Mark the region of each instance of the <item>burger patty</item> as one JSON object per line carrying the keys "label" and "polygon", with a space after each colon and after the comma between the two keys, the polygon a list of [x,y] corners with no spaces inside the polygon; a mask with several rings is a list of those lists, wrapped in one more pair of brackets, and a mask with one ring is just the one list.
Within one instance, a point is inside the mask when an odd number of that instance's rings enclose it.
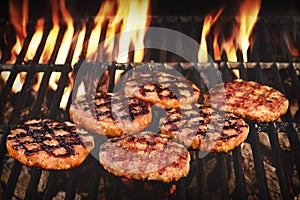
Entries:
{"label": "burger patty", "polygon": [[190,168],[190,155],[184,146],[173,141],[169,136],[157,134],[149,132],[142,132],[138,134],[129,134],[109,139],[100,147],[99,158],[100,162],[107,171],[117,176],[122,176],[131,179],[137,179],[158,180],[166,182],[176,181],[182,177],[186,176],[189,172]]}
{"label": "burger patty", "polygon": [[226,111],[231,112],[239,116],[253,120],[256,120],[260,122],[268,122],[277,120],[281,116],[287,112],[289,105],[288,99],[279,91],[269,86],[259,84],[253,81],[246,81],[241,79],[237,79],[231,82],[227,82],[217,85],[204,94],[204,101],[212,106],[212,107]]}
{"label": "burger patty", "polygon": [[193,104],[189,105],[186,105],[180,108],[167,109],[166,113],[166,117],[161,119],[160,122],[161,132],[175,138],[190,148],[204,151],[217,152],[226,152],[231,150],[242,143],[247,137],[249,131],[249,127],[242,118],[240,118],[231,113],[228,113],[214,109],[206,105],[200,104]]}
{"label": "burger patty", "polygon": [[70,115],[72,120],[79,126],[98,134],[110,136],[119,136],[128,132],[136,132],[140,131],[146,127],[151,123],[151,116],[152,118],[151,108],[149,104],[140,100],[136,98],[128,98],[118,94],[102,92],[98,92],[93,95],[89,94],[81,96],[74,101],[70,108]]}
{"label": "burger patty", "polygon": [[178,107],[181,105],[197,101],[199,99],[200,91],[195,84],[180,76],[161,71],[152,71],[148,73],[137,73],[130,77],[126,83],[125,92],[127,96],[133,96],[147,102],[158,105],[164,108],[169,108]]}
{"label": "burger patty", "polygon": [[88,135],[85,131],[77,129],[71,122],[58,122],[48,119],[39,119],[37,120],[30,120],[21,125],[19,125],[12,129],[8,135],[6,144],[9,155],[25,165],[31,167],[37,167],[54,170],[68,169],[80,165],[85,160],[89,153],[94,147],[94,142],[93,137]]}

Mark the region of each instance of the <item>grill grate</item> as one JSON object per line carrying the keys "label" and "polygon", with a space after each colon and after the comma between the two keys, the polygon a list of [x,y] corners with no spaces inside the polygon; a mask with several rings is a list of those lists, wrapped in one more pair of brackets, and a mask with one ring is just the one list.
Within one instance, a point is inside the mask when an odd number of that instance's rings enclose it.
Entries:
{"label": "grill grate", "polygon": [[[196,151],[191,151],[192,159],[190,174],[185,178],[175,183],[176,187],[175,195],[168,194],[173,183],[169,184],[139,181],[126,181],[109,174],[99,165],[97,160],[92,155],[97,155],[97,147],[92,154],[85,163],[77,168],[66,171],[46,171],[34,168],[29,169],[14,161],[12,166],[9,170],[10,174],[6,181],[2,182],[4,191],[4,198],[9,199],[16,195],[16,190],[19,186],[19,182],[25,167],[29,172],[30,178],[25,188],[24,195],[28,200],[37,197],[48,199],[57,195],[59,191],[64,191],[67,199],[73,199],[80,194],[90,199],[101,198],[139,198],[149,194],[149,199],[166,197],[180,199],[191,198],[191,194],[196,197],[215,197],[245,199],[253,195],[260,198],[274,198],[275,193],[285,200],[299,195],[299,185],[294,179],[299,180],[300,167],[298,158],[300,153],[298,136],[299,132],[295,127],[300,125],[292,122],[298,120],[293,118],[290,111],[282,118],[282,122],[270,123],[265,124],[248,121],[251,131],[245,143],[250,144],[253,157],[255,183],[249,183],[245,164],[244,147],[238,147],[230,153],[212,153],[200,160]],[[271,85],[287,95],[291,102],[300,100],[295,99],[286,92],[286,88],[280,77],[285,77],[287,72],[290,76],[288,85],[295,87],[299,86],[298,82],[300,69],[297,64],[263,63],[222,63],[212,65],[198,64],[201,72],[208,75],[212,71],[211,67],[219,69],[225,82],[235,79],[234,70],[239,70],[241,78],[256,81],[263,84]],[[89,63],[90,67],[101,67],[114,75],[117,70],[128,70],[136,66],[115,64]],[[188,66],[181,64],[164,64],[177,70],[193,81],[198,74],[191,76],[193,65]],[[281,191],[276,191],[271,184],[266,163],[266,156],[274,169],[274,173]],[[3,177],[7,167],[7,157],[5,153],[5,145],[1,145],[1,176]],[[283,150],[279,135],[282,132],[287,135],[291,150]],[[25,105],[25,96],[29,93],[31,84],[23,86],[24,96],[18,98],[18,104]],[[50,69],[35,64],[36,70],[28,72],[29,77],[40,71],[46,72]],[[13,118],[10,117],[9,123],[4,127],[1,144],[5,144],[5,137]],[[267,150],[260,136],[264,131],[271,145]],[[43,99],[37,97],[31,107],[32,111],[40,107]],[[44,173],[48,174],[44,190],[38,189]],[[3,65],[2,68],[21,71],[27,68]],[[16,106],[11,115],[22,112],[22,106]],[[65,67],[53,65],[50,71],[55,70],[63,71]],[[57,111],[49,113],[49,117],[60,119]],[[100,136],[96,136],[97,146],[106,139]],[[206,86],[194,81],[202,90],[207,90]],[[162,67],[162,64],[149,64],[149,67]],[[33,117],[41,114],[29,114],[23,119]],[[59,110],[58,104],[53,103],[51,108]],[[114,87],[114,79],[110,78],[110,88]],[[59,87],[64,87],[65,82],[61,81]],[[58,99],[62,95],[54,94]],[[151,195],[154,187],[156,192]],[[216,162],[209,167],[210,162]],[[90,187],[85,188],[83,183]],[[48,87],[47,83],[42,87]],[[61,92],[57,89],[56,93]],[[64,117],[69,116],[65,113]]]}
{"label": "grill grate", "polygon": [[[68,83],[68,76],[73,69],[75,77],[86,57],[88,44],[93,24],[93,19],[86,20],[87,26],[82,52],[77,65],[72,68],[71,63],[79,32],[84,21],[78,19],[75,23],[75,30],[70,50],[64,65],[54,64],[67,26],[62,23],[54,49],[47,65],[38,63],[48,35],[52,25],[50,21],[46,21],[43,37],[33,60],[25,62],[24,59],[34,32],[35,22],[31,21],[27,28],[27,36],[24,42],[23,47],[14,64],[6,64],[15,41],[14,32],[10,24],[4,20],[0,20],[0,45],[1,51],[0,72],[9,71],[10,75],[0,94],[0,118],[1,122],[0,136],[1,140],[0,151],[0,194],[5,200],[14,197],[22,199],[50,199],[62,193],[66,199],[75,199],[79,194],[82,198],[91,199],[139,199],[143,198],[152,199],[167,199],[232,198],[236,199],[259,198],[263,199],[278,198],[289,199],[300,195],[300,159],[300,147],[299,143],[300,123],[299,109],[300,103],[300,66],[296,58],[289,55],[286,41],[279,40],[280,47],[272,42],[275,38],[283,38],[283,32],[279,30],[273,35],[274,24],[265,25],[270,18],[266,18],[258,22],[254,34],[255,44],[252,51],[247,52],[254,63],[228,63],[225,54],[222,55],[222,62],[212,64],[206,63],[197,63],[201,72],[211,79],[207,85],[203,85],[199,72],[194,69],[193,64],[181,64],[182,58],[165,51],[155,50],[146,50],[145,62],[156,61],[177,63],[156,63],[146,64],[150,67],[162,67],[166,66],[174,68],[205,91],[217,83],[215,69],[219,70],[224,81],[229,81],[237,78],[234,72],[238,71],[241,78],[273,86],[285,94],[292,104],[291,109],[279,122],[265,124],[248,121],[251,128],[249,136],[243,145],[228,153],[212,153],[200,160],[196,151],[190,151],[192,156],[191,171],[188,176],[175,183],[164,184],[160,182],[136,181],[127,181],[107,173],[99,164],[93,155],[98,156],[97,147],[82,165],[75,169],[64,171],[48,171],[40,169],[23,167],[20,163],[9,158],[6,153],[6,137],[9,131],[10,125],[33,117],[47,117],[60,120],[69,120],[69,115],[68,111],[71,101],[70,97],[66,111],[59,108],[63,93]],[[163,17],[153,17],[151,26],[170,28],[186,34],[198,41],[203,23],[203,18],[186,16],[182,17],[167,16]],[[114,87],[116,70],[125,70],[124,74],[135,66],[131,64],[99,63],[87,63],[84,78],[92,77],[95,68],[101,68],[106,72],[102,84],[111,92]],[[295,18],[281,19],[280,24],[290,24],[286,27],[294,36],[295,44],[299,44],[299,22]],[[21,91],[16,94],[11,92],[15,79],[20,72],[27,72],[26,79]],[[44,73],[38,92],[33,97],[31,93],[34,78],[39,71]],[[61,73],[57,89],[53,91],[49,89],[49,81],[51,76],[55,72]],[[209,55],[213,55],[212,39],[214,35],[210,34],[208,38]],[[96,147],[106,140],[103,136],[95,136]],[[104,37],[108,24],[108,20],[102,30],[100,42],[104,41]],[[288,149],[282,142],[281,134],[287,136]],[[86,91],[92,90],[95,86],[90,86]],[[48,111],[43,112],[45,103]],[[74,93],[79,85],[74,85]],[[270,40],[263,39],[269,35]],[[255,61],[271,61],[270,63]],[[176,187],[175,192],[169,191]],[[177,44],[179,49],[182,44]],[[6,108],[9,103],[11,108]],[[23,182],[24,176],[27,181]],[[273,61],[284,61],[279,63]]]}

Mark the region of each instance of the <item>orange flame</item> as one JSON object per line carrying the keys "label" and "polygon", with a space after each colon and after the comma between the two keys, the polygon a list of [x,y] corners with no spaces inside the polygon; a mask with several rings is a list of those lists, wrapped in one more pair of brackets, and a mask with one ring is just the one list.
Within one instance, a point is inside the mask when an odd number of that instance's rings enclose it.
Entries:
{"label": "orange flame", "polygon": [[39,19],[36,26],[35,32],[30,43],[25,56],[25,61],[28,61],[33,59],[37,49],[41,41],[44,29],[44,19]]}
{"label": "orange flame", "polygon": [[215,15],[211,14],[210,14],[205,17],[203,26],[202,31],[201,37],[200,46],[198,53],[198,61],[201,62],[208,62],[208,58],[207,45],[206,39],[209,33],[212,26],[218,18],[222,12],[224,7],[222,7]]}
{"label": "orange flame", "polygon": [[237,44],[239,48],[242,52],[244,62],[247,62],[247,51],[250,45],[249,38],[255,24],[256,23],[261,4],[261,0],[244,0],[240,8],[237,20],[239,23],[239,29],[237,39]]}
{"label": "orange flame", "polygon": [[237,62],[237,49],[241,50],[243,56],[243,60],[246,62],[248,61],[247,52],[250,46],[249,39],[258,16],[261,4],[261,0],[243,0],[240,6],[237,14],[235,20],[237,25],[232,27],[230,37],[226,38],[222,35],[223,30],[227,28],[225,24],[218,21],[216,21],[219,17],[224,7],[223,7],[214,15],[210,14],[205,17],[201,38],[201,43],[200,48],[198,54],[198,60],[203,62],[207,61],[207,51],[206,38],[209,33],[211,28],[214,23],[216,24],[214,31],[213,44],[214,56],[215,60],[221,60],[221,54],[225,51],[228,61]]}
{"label": "orange flame", "polygon": [[[13,48],[12,49],[11,55],[11,59],[6,62],[9,63],[13,63],[16,59],[17,56],[20,52],[25,38],[27,34],[26,30],[26,26],[28,22],[28,0],[24,0],[20,6],[19,1],[14,0],[10,0],[12,1],[9,1],[9,6],[10,20],[16,31],[16,42]],[[22,10],[21,11],[21,12],[18,11]]]}
{"label": "orange flame", "polygon": [[[133,45],[134,48],[144,49],[144,42],[143,42],[146,32],[145,28],[149,26],[149,20],[146,19],[149,14],[149,1],[137,1],[133,4],[128,0],[127,1],[119,0],[119,10],[123,12],[119,13],[127,17],[123,19],[123,22],[121,30],[120,41],[119,46],[118,44],[119,49],[117,61],[123,63],[129,61],[129,57],[128,50],[130,45]],[[144,51],[135,51],[134,58],[134,62],[142,62],[144,55]],[[121,33],[128,33],[134,30],[139,30],[133,32],[130,34],[128,39],[126,35]],[[130,8],[127,8],[129,4]]]}
{"label": "orange flame", "polygon": [[65,4],[65,0],[60,0],[59,3],[62,15],[64,20],[67,25],[67,28],[63,37],[63,39],[56,59],[55,64],[64,64],[66,60],[68,54],[66,53],[68,52],[71,45],[74,32],[74,25],[72,17],[68,11],[67,10]]}
{"label": "orange flame", "polygon": [[114,11],[115,3],[114,1],[108,1],[108,0],[103,2],[94,20],[94,27],[92,31],[91,30],[91,34],[88,45],[87,56],[89,58],[97,51],[98,45],[100,41],[100,39],[102,28],[107,17],[113,15]]}
{"label": "orange flame", "polygon": [[43,52],[39,61],[41,63],[46,63],[49,61],[52,51],[54,50],[55,42],[54,42],[58,36],[59,31],[59,27],[58,6],[57,0],[52,0],[52,19],[53,27],[50,31],[48,36],[46,42]]}
{"label": "orange flame", "polygon": [[[142,62],[144,55],[144,37],[146,33],[146,29],[150,23],[150,19],[148,16],[150,12],[150,0],[142,1],[138,0],[130,1],[129,0],[123,1],[119,0],[115,1],[111,0],[105,0],[102,4],[94,20],[94,25],[87,43],[87,49],[86,56],[91,57],[96,51],[101,38],[105,39],[105,50],[104,54],[110,59],[109,61],[125,62],[129,61],[128,51],[130,47],[138,48],[134,54],[134,62]],[[51,0],[52,6],[52,28],[49,32],[46,39],[44,48],[40,57],[38,63],[44,63],[65,64],[69,52],[73,41],[74,43],[74,51],[71,63],[72,68],[79,59],[81,55],[86,34],[86,25],[84,21],[82,28],[75,33],[74,20],[66,7],[65,0]],[[11,52],[11,59],[6,63],[15,63],[17,56],[20,52],[27,34],[26,30],[26,26],[28,22],[28,0],[11,0],[9,3],[9,10],[11,18],[11,22],[16,31],[16,42]],[[44,19],[38,19],[34,34],[31,39],[24,60],[29,62],[33,59],[40,44],[44,33]],[[59,35],[60,27],[60,23],[59,19],[60,13],[66,25],[66,29],[63,35],[55,60],[50,60],[54,50]],[[60,108],[65,109],[69,99],[73,83],[73,71],[69,75],[69,83],[66,87],[61,101]],[[26,77],[26,72],[18,74],[11,92],[17,92],[21,90]],[[52,72],[49,82],[49,88],[55,91],[58,86],[58,82],[61,77],[61,72]],[[32,88],[37,93],[44,73],[40,72],[36,74],[36,81]],[[114,44],[115,40],[108,40],[113,37],[120,32],[120,38],[117,45]],[[1,76],[6,82],[10,74],[9,72],[2,72]],[[108,20],[109,22],[105,35],[101,36],[104,25]],[[98,59],[97,61],[108,61]]]}
{"label": "orange flame", "polygon": [[[150,18],[148,17],[150,14],[150,1],[142,1],[134,0],[136,1],[123,0],[117,0],[117,12],[113,20],[109,23],[107,32],[106,37],[106,41],[104,42],[104,46],[106,50],[107,55],[110,61],[116,59],[117,62],[124,63],[129,61],[129,56],[128,51],[131,45],[136,49],[134,53],[134,62],[141,62],[144,57],[144,38],[146,33],[146,29],[150,23]],[[120,35],[118,47],[118,51],[117,58],[114,58],[113,52],[115,45],[113,38],[117,33],[117,28],[120,28]]]}

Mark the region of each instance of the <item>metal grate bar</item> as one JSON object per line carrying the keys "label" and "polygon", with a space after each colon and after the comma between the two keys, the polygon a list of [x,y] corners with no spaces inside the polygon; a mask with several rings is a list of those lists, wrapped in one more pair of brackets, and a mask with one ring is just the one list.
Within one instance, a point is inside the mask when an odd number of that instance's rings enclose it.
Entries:
{"label": "metal grate bar", "polygon": [[113,92],[113,91],[115,87],[115,82],[116,66],[114,65],[108,68],[109,74],[109,83],[108,90],[109,92]]}
{"label": "metal grate bar", "polygon": [[17,99],[18,104],[17,102],[15,105],[15,107],[10,117],[10,121],[15,123],[17,122],[18,124],[20,114],[21,114],[22,109],[23,109],[26,102],[27,97],[30,91],[31,84],[34,78],[35,72],[32,68],[32,71],[29,73],[27,73],[25,81],[22,87],[22,89]]}
{"label": "metal grate bar", "polygon": [[50,171],[47,182],[47,185],[44,193],[43,200],[51,200],[55,194],[55,192],[60,191],[58,190],[63,190],[62,185],[58,185],[56,181],[56,178],[62,176],[62,174],[65,172],[61,171]]}
{"label": "metal grate bar", "polygon": [[[15,31],[12,26],[12,25],[8,23],[3,19],[1,19],[0,25],[1,23],[1,28],[0,30],[3,35],[2,34],[0,38],[1,43],[2,53],[0,61],[0,63],[4,63],[9,59],[11,55],[11,51],[16,41],[15,35]],[[7,44],[4,40],[5,36],[4,37],[4,33],[6,34],[6,38]]]}
{"label": "metal grate bar", "polygon": [[289,66],[287,67],[289,74],[289,75],[291,79],[293,91],[296,95],[299,106],[300,104],[300,84],[297,76],[296,71],[293,65],[294,64],[289,64]]}
{"label": "metal grate bar", "polygon": [[73,57],[76,45],[77,45],[77,43],[80,31],[82,27],[82,23],[79,21],[77,21],[73,24],[75,24],[75,28],[74,33],[72,38],[72,42],[69,50],[68,55],[66,59],[66,64],[71,64]]}
{"label": "metal grate bar", "polygon": [[26,199],[30,200],[38,198],[37,197],[37,187],[39,183],[39,180],[41,176],[42,170],[40,169],[33,168],[32,170],[31,168],[31,173],[30,173],[31,175],[29,183],[27,189],[26,193],[25,198]]}
{"label": "metal grate bar", "polygon": [[22,168],[22,164],[16,161],[14,161],[14,163],[10,173],[8,181],[5,187],[4,196],[3,194],[3,199],[7,200],[12,199],[16,185],[18,181],[18,178]]}
{"label": "metal grate bar", "polygon": [[[72,41],[71,46],[69,50],[65,65],[64,64],[63,68],[58,84],[58,86],[53,98],[54,100],[52,103],[51,107],[51,111],[50,116],[57,116],[61,99],[65,88],[67,86],[69,78],[68,76],[69,74],[72,70],[71,64],[72,58],[74,53],[77,40],[80,29],[81,24],[79,23],[75,23],[75,30],[74,32]],[[53,55],[58,54],[55,52],[53,52]]]}
{"label": "metal grate bar", "polygon": [[239,71],[240,75],[240,78],[246,80],[248,80],[247,71],[244,65],[245,64],[240,63],[238,66]]}
{"label": "metal grate bar", "polygon": [[250,126],[250,132],[248,137],[250,141],[252,149],[254,161],[255,166],[254,164],[256,174],[257,182],[259,190],[259,198],[262,199],[270,199],[270,198],[267,185],[266,177],[264,168],[262,155],[261,153],[260,146],[258,138],[257,131],[253,122],[248,122],[248,123]]}
{"label": "metal grate bar", "polygon": [[57,116],[59,109],[60,103],[63,93],[68,81],[68,75],[71,71],[72,70],[70,65],[67,64],[62,67],[62,72],[59,80],[57,89],[54,95],[50,110],[51,110],[50,114],[50,118],[51,116],[53,118]]}
{"label": "metal grate bar", "polygon": [[121,194],[119,193],[121,186],[120,186],[121,184],[121,178],[117,177],[111,177],[113,178],[109,179],[113,181],[112,186],[112,199],[116,200],[122,198],[119,195]]}
{"label": "metal grate bar", "polygon": [[93,167],[93,171],[92,172],[93,176],[91,177],[90,188],[88,192],[88,199],[91,200],[97,199],[98,191],[99,184],[101,175],[101,170],[100,165],[99,165],[97,160],[96,160],[90,156],[89,155],[88,159],[92,160]]}
{"label": "metal grate bar", "polygon": [[220,66],[220,67],[222,71],[222,77],[223,81],[227,82],[232,81],[237,78],[235,76],[230,69],[228,67],[227,63],[222,63]]}
{"label": "metal grate bar", "polygon": [[39,89],[36,100],[34,103],[33,107],[30,113],[30,118],[34,118],[39,116],[41,112],[42,103],[43,103],[45,97],[49,82],[52,71],[52,66],[49,65],[44,73]]}
{"label": "metal grate bar", "polygon": [[[233,150],[233,159],[236,182],[236,192],[238,195],[238,199],[247,199],[247,195],[246,184],[244,175],[242,167],[242,161],[241,150],[240,145]],[[223,80],[226,81],[231,81],[236,78],[235,76],[230,69],[229,69],[227,64],[224,64],[222,68],[222,72]],[[242,77],[245,77],[246,75],[245,68],[242,64],[237,67],[240,69]]]}
{"label": "metal grate bar", "polygon": [[21,50],[18,56],[17,57],[16,64],[21,64],[23,62],[30,43],[34,34],[34,29],[35,23],[31,22],[33,23],[29,23],[29,25],[27,27],[27,35],[25,39]]}
{"label": "metal grate bar", "polygon": [[60,46],[62,42],[63,37],[66,30],[66,25],[61,23],[60,26],[59,32],[56,40],[55,46],[52,53],[50,58],[48,62],[50,64],[54,64],[56,60]]}
{"label": "metal grate bar", "polygon": [[186,180],[187,179],[183,178],[181,179],[177,182],[176,183],[176,199],[184,199],[188,198],[186,196]]}
{"label": "metal grate bar", "polygon": [[9,128],[8,126],[5,126],[3,132],[2,139],[1,137],[0,150],[0,174],[2,174],[5,157],[6,149],[6,139],[10,129]]}
{"label": "metal grate bar", "polygon": [[273,155],[275,163],[276,163],[276,172],[279,179],[280,188],[281,192],[281,195],[283,199],[291,199],[292,197],[289,190],[289,184],[287,183],[291,183],[291,180],[288,180],[289,176],[285,174],[284,165],[282,160],[282,156],[283,154],[279,144],[278,135],[277,131],[275,131],[275,129],[274,124],[269,124],[269,129],[268,133],[271,145]]}
{"label": "metal grate bar", "polygon": [[[273,156],[276,163],[276,172],[279,179],[280,188],[282,197],[284,199],[290,199],[291,195],[289,189],[289,184],[287,183],[291,183],[291,180],[288,180],[289,176],[286,174],[283,166],[283,162],[281,158],[282,156],[282,151],[279,144],[278,135],[277,131],[275,129],[274,124],[269,124],[268,129],[269,129],[268,133],[272,149]],[[274,64],[271,65],[272,75],[273,81],[275,88],[279,90],[284,94],[285,94],[285,90],[282,83],[277,66]],[[290,122],[292,118],[289,110],[286,115],[287,117],[291,119],[289,120]]]}
{"label": "metal grate bar", "polygon": [[202,159],[196,159],[197,163],[198,172],[197,175],[197,179],[199,194],[199,196],[204,198],[204,199],[208,197],[207,190],[207,183],[205,179],[206,179],[205,175],[204,164],[204,160]]}
{"label": "metal grate bar", "polygon": [[32,64],[36,64],[38,63],[41,56],[46,43],[47,38],[51,28],[50,24],[51,23],[47,20],[44,26],[44,32],[42,36],[42,38],[37,50],[33,59],[31,63]]}
{"label": "metal grate bar", "polygon": [[217,155],[217,166],[221,176],[220,179],[221,177],[221,199],[229,199],[229,195],[228,180],[228,174],[226,156],[224,153],[220,153],[218,154]]}
{"label": "metal grate bar", "polygon": [[78,179],[77,177],[79,173],[80,168],[81,170],[80,166],[70,170],[70,179],[69,177],[66,191],[66,195],[65,199],[68,200],[75,199],[76,194],[77,184]]}
{"label": "metal grate bar", "polygon": [[32,23],[30,23],[27,33],[28,34],[24,41],[24,43],[20,53],[17,58],[16,62],[12,71],[7,81],[3,90],[2,91],[0,98],[0,113],[4,112],[3,111],[4,103],[6,102],[14,82],[18,73],[18,72],[15,68],[15,66],[21,64],[22,60],[23,61],[26,54],[26,52],[30,43],[30,41],[33,35],[34,31]]}
{"label": "metal grate bar", "polygon": [[[287,130],[289,141],[291,145],[292,152],[295,157],[295,158],[299,158],[300,156],[300,145],[296,131],[293,126],[290,122],[292,122],[292,116],[290,110],[288,110],[286,115],[282,117],[282,120],[286,122],[288,122],[288,132]],[[272,69],[274,76],[272,76],[273,80],[272,81],[281,92],[286,95],[286,94],[279,71],[276,65],[272,65]],[[293,77],[292,78],[293,74],[295,76],[296,74],[294,70],[294,74],[292,70],[292,73],[291,77],[294,87],[295,87],[299,86],[298,80]],[[298,177],[300,173],[300,160],[298,159],[295,159],[295,163],[297,168],[298,173]],[[295,93],[298,93],[300,89],[300,87],[297,90],[297,88],[294,90],[292,90],[297,92]]]}
{"label": "metal grate bar", "polygon": [[235,191],[237,195],[237,199],[247,199],[247,193],[245,177],[244,178],[243,164],[241,152],[241,147],[239,146],[233,150],[233,159],[236,182],[236,186]]}
{"label": "metal grate bar", "polygon": [[89,40],[91,33],[92,30],[94,26],[94,20],[91,18],[90,17],[87,21],[86,25],[87,27],[86,26],[86,31],[85,35],[82,49],[80,57],[78,63],[82,63],[86,57],[87,53]]}

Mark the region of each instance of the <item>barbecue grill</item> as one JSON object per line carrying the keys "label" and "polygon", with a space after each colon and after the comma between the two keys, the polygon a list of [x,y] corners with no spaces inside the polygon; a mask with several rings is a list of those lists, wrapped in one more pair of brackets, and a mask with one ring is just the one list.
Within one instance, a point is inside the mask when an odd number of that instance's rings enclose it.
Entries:
{"label": "barbecue grill", "polygon": [[[289,38],[294,44],[299,47],[300,39],[299,31],[300,25],[299,17],[283,16],[270,17],[266,16],[259,19],[253,31],[254,46],[248,53],[250,62],[243,62],[241,52],[237,52],[239,62],[228,62],[226,55],[222,54],[221,60],[211,63],[186,63],[184,59],[177,55],[161,50],[147,49],[143,63],[86,62],[85,62],[88,42],[93,26],[92,19],[79,19],[75,21],[75,30],[65,64],[54,64],[67,26],[62,21],[60,25],[60,30],[51,56],[46,64],[38,63],[52,25],[50,20],[46,20],[43,35],[33,59],[28,61],[24,59],[35,31],[36,20],[31,20],[27,26],[27,35],[21,50],[13,64],[7,62],[11,56],[10,52],[15,42],[15,33],[10,23],[4,18],[0,20],[0,72],[11,72],[6,82],[0,83],[0,137],[1,141],[0,150],[0,173],[1,177],[0,196],[4,199],[50,199],[54,198],[77,199],[195,199],[203,198],[208,199],[271,199],[283,199],[300,198],[300,145],[299,141],[300,127],[300,68],[299,57],[289,55],[289,49],[285,37]],[[69,109],[72,99],[70,95],[65,109],[59,108],[65,88],[69,83],[69,75],[72,71],[75,78],[79,69],[84,66],[87,70],[83,77],[88,79],[96,68],[105,71],[97,87],[103,87],[110,91],[114,89],[118,72],[122,74],[141,65],[145,65],[151,68],[171,68],[176,70],[193,82],[204,92],[217,83],[217,79],[211,78],[204,83],[202,75],[210,77],[218,77],[217,72],[221,74],[223,81],[230,81],[237,78],[254,81],[274,87],[286,95],[290,102],[290,109],[278,122],[258,123],[254,121],[246,121],[250,126],[250,132],[246,141],[240,146],[228,153],[210,153],[202,159],[198,151],[190,150],[191,156],[191,170],[187,177],[183,178],[176,182],[166,183],[155,181],[141,181],[129,180],[111,175],[100,166],[97,158],[99,146],[107,139],[103,136],[95,136],[96,147],[84,163],[76,168],[64,171],[49,171],[37,168],[28,168],[8,156],[6,150],[6,138],[12,125],[23,122],[27,119],[34,118],[46,117],[58,120],[69,120]],[[163,27],[179,31],[198,41],[204,17],[200,16],[152,16],[151,27]],[[75,65],[71,65],[78,36],[84,23],[87,28],[80,57]],[[21,90],[16,93],[12,92],[12,88],[19,72],[26,72],[26,77]],[[49,84],[50,77],[55,72],[61,73],[56,90],[51,90]],[[43,75],[38,91],[34,92],[32,88],[35,83],[35,75],[42,71]],[[212,43],[208,43],[209,54],[213,56],[213,50]],[[107,22],[101,32],[105,33],[107,29]],[[73,91],[77,91],[79,86],[74,84]],[[212,35],[208,35],[208,41],[212,41]],[[105,37],[101,37],[100,42],[104,41]]]}

